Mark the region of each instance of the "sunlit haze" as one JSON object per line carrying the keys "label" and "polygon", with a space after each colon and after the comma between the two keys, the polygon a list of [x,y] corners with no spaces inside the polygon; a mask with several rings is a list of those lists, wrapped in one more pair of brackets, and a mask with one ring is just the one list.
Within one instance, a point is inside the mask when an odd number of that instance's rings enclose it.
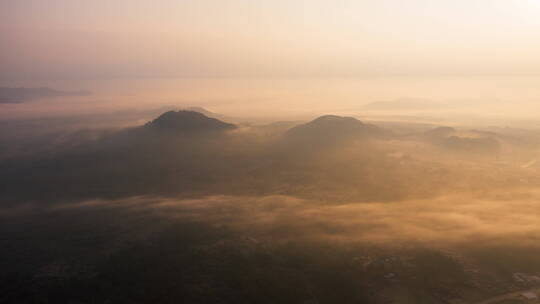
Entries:
{"label": "sunlit haze", "polygon": [[0,0],[0,292],[0,303],[104,303],[269,304],[527,304],[540,302],[540,0]]}

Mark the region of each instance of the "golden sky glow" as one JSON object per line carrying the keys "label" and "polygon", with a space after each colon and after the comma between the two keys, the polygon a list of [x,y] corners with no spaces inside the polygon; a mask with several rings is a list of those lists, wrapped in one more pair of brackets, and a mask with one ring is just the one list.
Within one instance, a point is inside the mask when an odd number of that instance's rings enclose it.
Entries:
{"label": "golden sky glow", "polygon": [[334,1],[312,0],[308,1],[200,0],[138,0],[94,1],[72,0],[7,0],[0,3],[1,31],[1,65],[10,78],[74,78],[214,76],[326,76],[405,75],[536,75],[540,73],[540,0],[422,0]]}

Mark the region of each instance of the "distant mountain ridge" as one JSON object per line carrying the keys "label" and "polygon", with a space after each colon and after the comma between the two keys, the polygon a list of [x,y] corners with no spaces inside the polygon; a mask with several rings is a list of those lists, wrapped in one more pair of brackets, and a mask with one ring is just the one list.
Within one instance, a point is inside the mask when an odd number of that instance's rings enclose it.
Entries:
{"label": "distant mountain ridge", "polygon": [[50,88],[43,87],[37,88],[30,88],[20,87],[16,88],[6,87],[0,87],[0,104],[19,103],[36,100],[36,99],[57,97],[80,96],[86,96],[92,94],[87,91],[62,91]]}
{"label": "distant mountain ridge", "polygon": [[466,132],[458,132],[455,128],[443,126],[444,127],[437,127],[422,134],[421,138],[431,143],[445,148],[450,151],[456,151],[472,153],[498,153],[501,149],[501,143],[497,138],[497,134],[493,133],[476,131],[474,130]]}
{"label": "distant mountain ridge", "polygon": [[144,126],[145,129],[159,131],[169,133],[203,132],[212,132],[230,130],[236,128],[236,125],[224,122],[214,118],[208,117],[200,112],[194,111],[181,110],[179,111],[169,111],[164,113]]}
{"label": "distant mountain ridge", "polygon": [[340,141],[351,139],[377,139],[388,138],[393,134],[389,131],[373,125],[364,123],[356,118],[331,115],[324,115],[304,124],[292,128],[285,133],[285,137],[290,140],[305,141],[325,143]]}

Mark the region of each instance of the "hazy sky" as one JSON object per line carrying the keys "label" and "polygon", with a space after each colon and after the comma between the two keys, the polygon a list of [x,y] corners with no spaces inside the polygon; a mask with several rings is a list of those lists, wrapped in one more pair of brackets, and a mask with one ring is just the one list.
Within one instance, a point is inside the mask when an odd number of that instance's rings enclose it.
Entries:
{"label": "hazy sky", "polygon": [[92,0],[1,0],[0,5],[0,61],[3,79],[45,79],[145,77],[244,76],[370,76],[409,75],[413,76],[462,75],[540,75],[540,0],[284,0]]}

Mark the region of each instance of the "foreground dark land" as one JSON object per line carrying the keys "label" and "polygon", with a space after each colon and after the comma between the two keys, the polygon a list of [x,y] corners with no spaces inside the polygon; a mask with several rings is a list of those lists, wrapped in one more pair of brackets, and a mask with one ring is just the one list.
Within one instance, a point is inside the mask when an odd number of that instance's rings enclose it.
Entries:
{"label": "foreground dark land", "polygon": [[540,137],[536,131],[507,129],[494,130],[460,129],[436,126],[391,123],[369,124],[348,117],[324,116],[307,123],[285,122],[267,125],[234,125],[193,112],[168,112],[143,126],[119,130],[90,130],[48,134],[29,140],[25,135],[3,137],[0,167],[0,268],[0,302],[17,303],[474,303],[493,296],[533,288],[540,282],[540,230],[537,155]]}

